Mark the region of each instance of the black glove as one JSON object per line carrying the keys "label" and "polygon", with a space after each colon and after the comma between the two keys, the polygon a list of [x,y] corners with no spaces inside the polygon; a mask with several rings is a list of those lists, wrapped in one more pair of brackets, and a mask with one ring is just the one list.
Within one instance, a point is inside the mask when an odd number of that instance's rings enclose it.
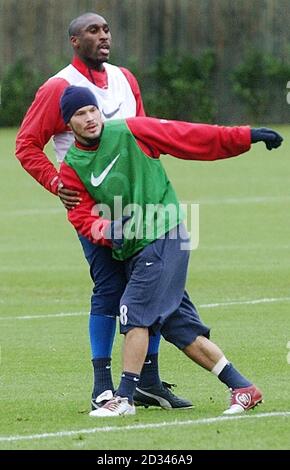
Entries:
{"label": "black glove", "polygon": [[105,239],[111,240],[113,249],[117,249],[122,248],[122,246],[124,242],[124,238],[123,229],[126,222],[130,219],[131,219],[131,216],[123,216],[123,217],[116,220],[111,221],[110,225],[106,228],[104,235]]}
{"label": "black glove", "polygon": [[280,146],[283,140],[282,136],[274,130],[266,128],[254,128],[252,129],[251,130],[251,142],[254,143],[262,141],[265,143],[267,150],[271,150]]}

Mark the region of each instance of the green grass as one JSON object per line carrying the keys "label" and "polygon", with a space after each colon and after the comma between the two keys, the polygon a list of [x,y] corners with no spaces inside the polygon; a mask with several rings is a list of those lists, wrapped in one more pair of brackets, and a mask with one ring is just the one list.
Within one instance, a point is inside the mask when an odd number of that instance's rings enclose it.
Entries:
{"label": "green grass", "polygon": [[[15,130],[0,130],[0,177],[2,192],[0,204],[1,225],[0,238],[0,312],[1,376],[0,449],[289,449],[290,415],[259,417],[261,413],[290,411],[288,395],[290,366],[287,362],[287,343],[290,339],[289,300],[290,295],[289,150],[290,127],[280,127],[286,142],[278,151],[267,152],[263,144],[256,144],[249,154],[230,160],[211,163],[185,162],[167,157],[162,158],[181,200],[200,202],[200,246],[192,252],[187,287],[205,322],[212,327],[212,338],[241,371],[261,387],[265,396],[265,405],[247,414],[246,418],[223,421],[204,421],[219,416],[228,404],[228,394],[215,377],[193,364],[171,345],[162,342],[160,364],[162,379],[179,384],[175,392],[191,399],[195,405],[194,410],[168,412],[156,409],[139,409],[135,417],[94,420],[88,416],[92,379],[87,324],[91,286],[87,268],[75,233],[67,221],[60,202],[34,182],[13,158]],[[117,383],[121,365],[121,339],[117,334],[113,360],[113,373]],[[59,432],[76,431],[72,435],[5,441],[1,438]],[[258,299],[277,299],[272,302],[226,305],[206,308],[205,304],[252,301]],[[75,316],[45,316],[62,313],[82,313]],[[39,315],[43,318],[16,318]],[[161,423],[168,423],[163,427],[156,427]],[[82,432],[95,428],[96,432]],[[141,425],[153,425],[147,429]]]}

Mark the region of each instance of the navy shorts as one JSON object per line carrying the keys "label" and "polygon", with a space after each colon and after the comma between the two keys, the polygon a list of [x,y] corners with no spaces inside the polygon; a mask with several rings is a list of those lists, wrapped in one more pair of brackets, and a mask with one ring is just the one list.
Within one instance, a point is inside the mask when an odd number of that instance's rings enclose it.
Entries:
{"label": "navy shorts", "polygon": [[116,261],[112,256],[112,251],[110,248],[91,243],[88,239],[78,234],[86,258],[90,267],[90,274],[94,285],[91,300],[91,314],[95,315],[99,314],[109,316],[115,316],[119,315],[120,299],[124,291],[126,284],[126,278],[124,262]]}
{"label": "navy shorts", "polygon": [[188,236],[184,225],[181,224],[161,238],[151,243],[130,259],[124,262],[128,281],[120,302],[120,331],[124,334],[134,327],[147,327],[151,333],[161,332],[165,339],[177,346],[178,348],[183,349],[194,341],[198,335],[209,336],[209,328],[202,323],[194,306],[191,302],[185,290],[189,253],[189,249],[181,249],[181,244],[185,245]]}

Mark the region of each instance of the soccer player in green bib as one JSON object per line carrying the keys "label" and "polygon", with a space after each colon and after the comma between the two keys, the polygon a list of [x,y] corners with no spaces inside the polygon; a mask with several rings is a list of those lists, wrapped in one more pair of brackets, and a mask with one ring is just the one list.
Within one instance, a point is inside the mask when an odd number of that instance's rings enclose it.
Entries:
{"label": "soccer player in green bib", "polygon": [[123,370],[118,388],[101,407],[89,413],[93,417],[106,417],[136,414],[133,398],[147,351],[149,336],[159,332],[193,361],[217,376],[231,391],[230,407],[223,413],[228,414],[242,413],[262,402],[262,392],[229,362],[220,348],[209,339],[209,329],[201,320],[185,289],[189,252],[189,237],[183,223],[183,215],[176,195],[159,158],[161,154],[168,154],[182,159],[208,161],[232,157],[248,151],[253,143],[264,141],[268,150],[279,147],[283,139],[276,131],[267,128],[252,129],[248,126],[224,127],[144,117],[131,118],[103,123],[96,98],[88,88],[69,86],[61,96],[61,108],[64,121],[71,126],[76,141],[70,148],[60,169],[60,178],[65,186],[80,192],[81,200],[78,206],[68,211],[68,218],[80,234],[88,238],[91,242],[110,247],[114,258],[125,263],[127,283],[120,302],[120,332],[125,335],[123,355]]}

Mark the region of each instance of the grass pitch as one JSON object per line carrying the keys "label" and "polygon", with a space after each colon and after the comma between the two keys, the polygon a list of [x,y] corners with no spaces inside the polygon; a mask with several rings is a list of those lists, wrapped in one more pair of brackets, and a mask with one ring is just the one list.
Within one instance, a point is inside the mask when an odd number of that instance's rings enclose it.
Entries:
{"label": "grass pitch", "polygon": [[[161,375],[164,380],[178,384],[176,393],[192,399],[195,409],[166,412],[158,409],[138,409],[136,417],[94,420],[88,416],[92,377],[87,329],[91,283],[79,243],[73,229],[67,221],[61,203],[38,185],[23,171],[13,155],[15,130],[0,130],[0,174],[2,193],[0,204],[1,223],[0,306],[1,380],[0,449],[282,449],[289,449],[290,425],[288,388],[290,376],[290,365],[287,361],[287,344],[290,339],[290,294],[289,149],[290,127],[280,127],[286,142],[279,150],[268,152],[263,144],[256,144],[248,154],[240,157],[214,163],[186,162],[167,157],[162,158],[181,200],[200,203],[200,246],[191,255],[187,288],[204,321],[212,327],[212,339],[220,345],[229,359],[264,391],[265,403],[241,418],[220,419],[221,412],[228,406],[228,394],[215,377],[193,364],[171,345],[162,342],[160,358]],[[119,381],[121,345],[121,339],[117,334],[113,358],[115,383]]]}

